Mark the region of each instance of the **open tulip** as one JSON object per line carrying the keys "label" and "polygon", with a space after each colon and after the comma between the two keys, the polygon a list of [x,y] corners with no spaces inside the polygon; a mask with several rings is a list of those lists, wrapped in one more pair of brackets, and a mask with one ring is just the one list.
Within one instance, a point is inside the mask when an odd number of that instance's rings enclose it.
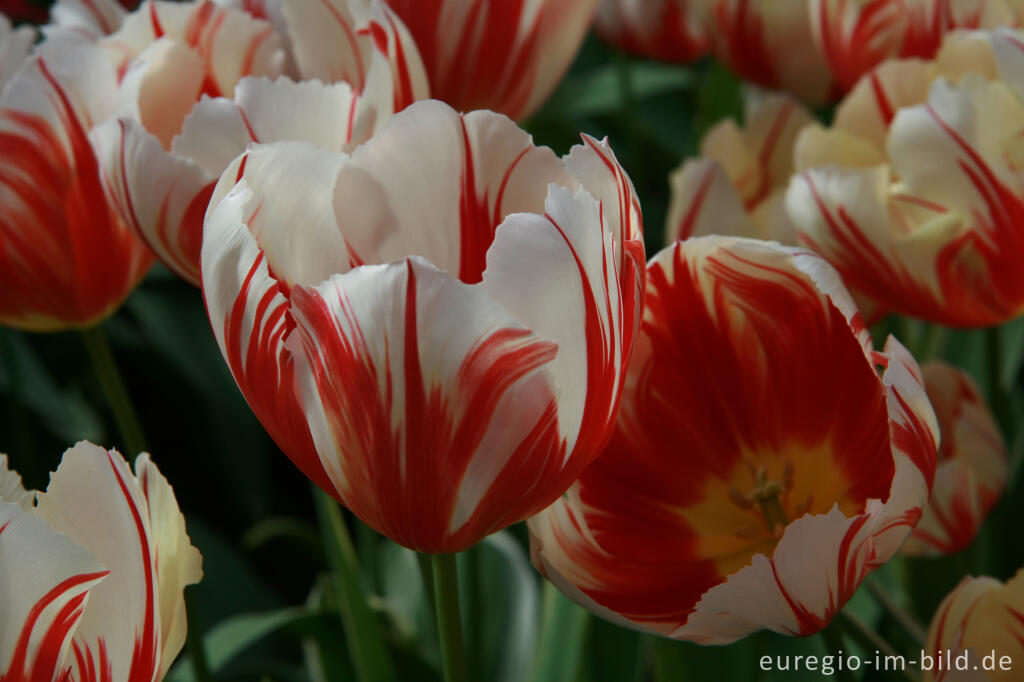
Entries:
{"label": "open tulip", "polygon": [[[415,78],[406,59],[394,64],[392,54],[403,38],[396,18],[379,4],[363,26],[349,26],[349,32],[362,31],[352,47],[361,62],[350,73],[317,50],[314,38],[295,42],[295,54],[302,69],[332,81],[344,75],[351,83],[293,82],[283,77],[272,82],[243,75],[280,73],[284,56],[268,23],[237,9],[217,9],[209,2],[192,5],[187,19],[177,18],[176,24],[204,22],[221,28],[197,42],[189,32],[173,41],[163,36],[143,51],[130,66],[119,93],[133,114],[109,121],[94,132],[93,141],[101,160],[105,190],[126,221],[141,235],[165,264],[191,283],[199,285],[199,257],[203,217],[213,188],[225,167],[252,142],[306,140],[333,151],[347,151],[370,136],[381,120],[426,93],[425,75]],[[318,20],[313,3],[285,6],[284,13],[296,28],[296,38]],[[139,31],[134,25],[156,11],[167,12],[170,8],[148,4],[127,19],[122,33]],[[106,42],[116,45],[125,39],[117,33]],[[195,102],[201,90],[216,96]],[[223,71],[215,86],[204,85]],[[188,6],[172,6],[181,14]]]}
{"label": "open tulip", "polygon": [[1020,663],[1024,658],[1024,570],[1004,584],[991,577],[967,577],[945,599],[937,611],[929,629],[928,640],[924,654],[935,658],[950,656],[953,661],[966,653],[968,671],[936,670],[936,665],[923,672],[923,682],[1015,682],[1020,679]]}
{"label": "open tulip", "polygon": [[1005,487],[1009,473],[1005,446],[997,425],[977,386],[968,374],[945,363],[931,362],[922,366],[927,394],[936,412],[941,434],[941,442],[931,500],[920,522],[902,549],[903,553],[911,555],[936,555],[956,553],[967,548],[972,542],[988,514],[998,501]]}
{"label": "open tulip", "polygon": [[701,142],[699,158],[686,160],[670,177],[671,197],[666,226],[667,241],[711,234],[718,234],[768,239],[795,245],[795,233],[784,204],[785,189],[794,170],[794,143],[799,132],[813,121],[811,114],[796,101],[786,95],[770,95],[748,103],[745,126],[741,127],[731,120],[723,121],[710,129]]}
{"label": "open tulip", "polygon": [[649,261],[644,319],[628,374],[617,428],[608,446],[561,499],[529,521],[534,564],[567,596],[612,622],[678,639],[722,645],[764,628],[788,635],[811,635],[826,626],[870,572],[893,556],[918,520],[933,481],[938,431],[914,358],[891,336],[882,352],[876,351],[857,311],[832,267],[810,252],[761,241],[712,236],[674,243]]}
{"label": "open tulip", "polygon": [[676,62],[689,62],[702,55],[709,48],[705,28],[705,20],[700,2],[693,0],[600,0],[595,23],[596,30],[604,39],[629,52],[645,57]]}
{"label": "open tulip", "polygon": [[0,455],[0,678],[7,682],[161,681],[186,640],[186,622],[183,589],[202,578],[201,557],[190,542],[171,487],[146,454],[137,457],[134,474],[119,454],[82,441],[66,452],[45,493],[26,492],[18,475],[7,468],[6,456]]}
{"label": "open tulip", "polygon": [[100,48],[85,44],[55,44],[45,48],[25,62],[0,95],[0,244],[0,324],[38,331],[90,326],[114,312],[152,264],[152,255],[105,200],[95,155],[87,137],[89,129],[110,116],[117,82],[115,70]]}
{"label": "open tulip", "polygon": [[402,19],[412,34],[427,71],[432,96],[447,102],[459,110],[490,109],[519,120],[528,116],[544,102],[568,68],[578,51],[594,17],[597,0],[505,0],[501,3],[482,0],[388,0],[388,4]]}
{"label": "open tulip", "polygon": [[[1000,80],[987,80],[987,73],[967,74],[956,83],[942,77],[931,84],[927,102],[902,108],[880,107],[886,114],[874,121],[892,120],[888,128],[875,122],[870,126],[885,142],[884,151],[856,140],[817,146],[842,150],[841,165],[815,166],[794,178],[787,195],[787,206],[798,231],[798,239],[826,257],[842,274],[847,284],[889,310],[953,326],[974,327],[997,325],[1024,313],[1024,273],[1018,265],[1024,251],[1024,186],[1019,176],[1020,134],[1024,127],[1024,104],[1012,89],[1024,72],[1012,59],[1022,53],[1012,32],[1000,32],[993,37],[1001,45]],[[800,139],[797,157],[811,156]],[[907,80],[917,88],[918,77]]]}
{"label": "open tulip", "polygon": [[741,77],[765,88],[790,92],[810,104],[818,105],[834,98],[837,93],[827,65],[820,57],[810,26],[810,0],[781,1],[775,0],[706,0],[709,4],[708,32],[711,37],[714,54]]}
{"label": "open tulip", "polygon": [[441,102],[426,100],[390,118],[370,140],[347,156],[291,142],[253,147],[224,172],[207,215],[202,256],[202,285],[214,333],[241,389],[259,419],[298,466],[369,525],[407,547],[434,553],[459,551],[550,504],[595,456],[610,434],[639,318],[644,270],[639,206],[631,185],[607,144],[588,137],[561,160],[504,117],[489,111],[461,115]]}
{"label": "open tulip", "polygon": [[916,57],[931,59],[939,49],[945,35],[956,29],[987,29],[1014,24],[1019,18],[1012,2],[1001,0],[810,0],[811,24],[817,45],[842,91],[850,90],[862,76],[887,59]]}

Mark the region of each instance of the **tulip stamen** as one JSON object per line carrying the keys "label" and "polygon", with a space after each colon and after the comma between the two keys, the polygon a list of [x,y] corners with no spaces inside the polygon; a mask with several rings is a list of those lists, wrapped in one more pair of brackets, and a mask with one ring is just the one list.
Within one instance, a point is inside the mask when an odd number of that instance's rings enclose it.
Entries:
{"label": "tulip stamen", "polygon": [[[748,498],[757,505],[768,528],[776,537],[781,536],[782,530],[788,525],[789,521],[781,501],[781,496],[787,489],[786,485],[777,481],[768,480],[766,469],[761,466],[755,477],[755,486]],[[787,471],[783,479],[791,479],[791,474]]]}

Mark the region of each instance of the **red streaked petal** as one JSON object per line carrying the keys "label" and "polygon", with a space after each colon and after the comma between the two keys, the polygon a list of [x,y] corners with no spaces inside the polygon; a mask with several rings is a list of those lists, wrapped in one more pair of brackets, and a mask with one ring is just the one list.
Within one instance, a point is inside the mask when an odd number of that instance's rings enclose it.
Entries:
{"label": "red streaked petal", "polygon": [[[366,263],[386,262],[415,254],[470,283],[479,281],[496,228],[511,212],[541,213],[548,183],[570,186],[574,181],[550,149],[534,146],[531,137],[506,117],[485,110],[462,115],[440,101],[419,102],[390,118],[367,143],[356,149],[337,179],[334,203],[336,216],[344,216],[342,229],[354,252]],[[421,164],[427,164],[433,171],[425,178]],[[411,157],[420,160],[415,165],[408,162]]]}
{"label": "red streaked petal", "polygon": [[[288,164],[255,164],[252,176],[232,190],[235,179],[244,174],[249,164],[246,154],[229,170],[211,203],[201,258],[203,293],[214,334],[237,383],[257,417],[277,444],[302,472],[327,491],[333,489],[315,451],[306,421],[295,394],[293,360],[284,347],[284,339],[295,326],[288,308],[289,285],[280,281],[268,264],[268,258],[250,231],[250,224],[278,231],[278,243],[287,244],[287,229],[304,223],[292,219],[286,204],[281,211],[268,206],[268,211],[282,219],[265,223],[260,200],[246,185],[249,180],[265,188],[260,171],[283,172],[294,180],[295,175],[287,172]],[[295,172],[307,172],[320,166],[303,163],[305,158],[326,154],[301,145],[278,143],[249,153],[267,159],[298,159]],[[278,192],[268,196],[279,202],[297,202],[292,207],[310,209],[310,197],[300,192]],[[318,258],[330,260],[333,256],[316,240],[303,240],[307,247],[317,249]],[[333,177],[328,173],[312,173],[312,181],[321,183]],[[281,146],[304,151],[290,157],[276,148]],[[338,267],[348,268],[344,254],[336,254]]]}
{"label": "red streaked petal", "polygon": [[[92,590],[89,603],[75,633],[76,651],[93,665],[99,663],[101,648],[109,652],[110,680],[151,680],[160,667],[160,622],[155,554],[145,496],[123,457],[83,441],[67,451],[58,469],[52,476],[46,493],[39,493],[37,514],[52,528],[92,551],[112,575]],[[82,669],[80,661],[73,666]]]}
{"label": "red streaked petal", "polygon": [[188,160],[168,154],[157,139],[132,119],[111,119],[93,130],[91,138],[100,160],[104,189],[124,220],[144,239],[158,257],[174,271],[191,283],[199,285],[199,263],[203,219],[216,178]]}
{"label": "red streaked petal", "polygon": [[89,40],[96,40],[119,29],[126,14],[124,7],[115,0],[58,0],[50,10],[50,24],[44,28],[44,33],[49,40],[57,33],[61,35],[77,35]]}
{"label": "red streaked petal", "polygon": [[45,523],[14,503],[0,502],[0,614],[0,669],[4,670],[4,682],[48,682],[57,680],[65,668],[65,660],[74,634],[86,607],[88,594],[107,574],[90,551],[51,529]]}
{"label": "red streaked petal", "polygon": [[0,144],[5,150],[0,163],[0,256],[3,284],[0,288],[0,321],[27,329],[55,329],[93,324],[115,310],[148,269],[153,257],[108,204],[101,186],[96,159],[86,131],[109,114],[116,78],[102,51],[90,45],[51,45],[25,65],[0,96]]}
{"label": "red streaked petal", "polygon": [[28,25],[13,29],[9,20],[5,15],[0,14],[0,91],[10,79],[18,68],[27,58],[32,45],[37,37],[34,29]]}
{"label": "red streaked petal", "polygon": [[699,3],[692,0],[600,0],[595,23],[595,30],[605,39],[628,52],[665,61],[690,62],[704,53],[709,45],[702,9]]}
{"label": "red streaked petal", "polygon": [[579,49],[596,9],[597,0],[507,0],[501,3],[448,0],[389,0],[388,4],[405,23],[419,48],[429,77],[431,94],[460,110],[491,109],[520,121],[538,108],[561,78]]}
{"label": "red streaked petal", "polygon": [[700,158],[686,161],[670,175],[671,198],[666,225],[666,243],[714,234],[757,238],[757,230],[747,213],[740,196],[719,163],[712,159]]}
{"label": "red streaked petal", "polygon": [[562,476],[565,444],[559,434],[555,392],[546,368],[558,350],[554,342],[535,336],[490,299],[482,287],[466,285],[416,257],[386,265],[360,267],[314,288],[297,287],[291,296],[298,328],[288,343],[297,362],[297,384],[321,459],[343,502],[363,520],[400,544],[428,552],[456,552],[548,505],[572,479]]}

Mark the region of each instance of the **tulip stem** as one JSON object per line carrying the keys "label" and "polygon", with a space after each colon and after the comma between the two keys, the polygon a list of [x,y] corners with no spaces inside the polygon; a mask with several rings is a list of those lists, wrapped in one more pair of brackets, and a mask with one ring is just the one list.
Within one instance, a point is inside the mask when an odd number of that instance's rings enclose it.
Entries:
{"label": "tulip stem", "polygon": [[865,586],[867,590],[878,603],[906,632],[918,645],[924,646],[927,638],[927,634],[924,628],[912,614],[902,607],[881,587],[873,581],[866,581]]}
{"label": "tulip stem", "polygon": [[[844,642],[843,631],[837,618],[824,629],[820,632],[824,643],[826,655],[835,656],[841,660],[843,656]],[[835,672],[836,678],[842,682],[855,682],[855,678],[852,672],[846,667],[842,667]]]}
{"label": "tulip stem", "polygon": [[1007,395],[1002,382],[1004,348],[1003,347],[1002,331],[1000,327],[992,327],[985,330],[989,393],[989,401],[998,425],[1004,436],[1009,437],[1012,417],[1008,410]]}
{"label": "tulip stem", "polygon": [[109,343],[101,327],[97,325],[80,332],[95,372],[104,392],[118,428],[125,453],[129,460],[133,461],[138,454],[147,450],[144,434]]}
{"label": "tulip stem", "polygon": [[[888,660],[901,660],[902,658],[893,646],[880,635],[856,617],[842,610],[836,617],[829,629],[839,628],[847,633],[850,637],[864,648],[868,655],[877,652]],[[889,671],[894,677],[911,682],[916,682],[914,677],[907,669]]]}
{"label": "tulip stem", "polygon": [[359,682],[383,682],[393,680],[394,676],[377,620],[362,590],[357,556],[338,503],[326,493],[314,486],[314,499],[319,519],[328,562],[340,605],[341,619]]}
{"label": "tulip stem", "polygon": [[186,647],[194,676],[197,682],[211,682],[213,678],[209,666],[201,633],[197,625],[196,602],[194,587],[185,588],[187,630],[186,635]]}
{"label": "tulip stem", "polygon": [[434,554],[432,558],[434,578],[434,589],[438,630],[442,653],[444,677],[445,682],[468,682],[468,676],[460,612],[456,558],[455,554]]}

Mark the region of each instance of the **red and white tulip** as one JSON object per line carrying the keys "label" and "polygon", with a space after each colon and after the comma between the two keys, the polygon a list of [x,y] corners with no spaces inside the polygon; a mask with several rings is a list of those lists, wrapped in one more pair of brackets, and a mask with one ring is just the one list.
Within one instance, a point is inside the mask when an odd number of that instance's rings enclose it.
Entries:
{"label": "red and white tulip", "polygon": [[96,157],[87,135],[91,128],[111,115],[117,85],[116,72],[102,49],[90,44],[55,44],[46,46],[26,61],[0,93],[0,239],[0,324],[40,331],[91,326],[115,311],[152,264],[152,254],[105,200]]}
{"label": "red and white tulip", "polygon": [[19,476],[7,468],[6,458],[0,455],[0,672],[5,682],[161,681],[186,640],[186,622],[183,589],[202,578],[201,555],[191,544],[172,489],[146,453],[137,457],[134,475],[120,454],[83,441],[66,452],[45,493],[25,492]]}
{"label": "red and white tulip", "polygon": [[842,91],[850,90],[860,78],[889,58],[914,58],[932,59],[936,55],[946,34],[957,29],[986,29],[1015,24],[1020,18],[1012,3],[1002,0],[811,0],[811,25],[817,45]]}
{"label": "red and white tulip", "polygon": [[505,0],[498,2],[483,0],[388,0],[388,4],[405,23],[412,35],[427,71],[432,96],[448,103],[459,110],[490,109],[520,120],[530,115],[547,99],[574,59],[593,20],[598,0]]}
{"label": "red and white tulip", "polygon": [[[1016,33],[1004,32],[992,36],[999,48],[1001,79],[989,80],[984,72],[963,75],[957,83],[943,78],[931,82],[927,102],[901,108],[884,104],[859,124],[873,132],[850,135],[841,130],[832,141],[818,130],[818,143],[797,142],[798,164],[812,167],[793,179],[786,203],[801,241],[820,253],[840,271],[848,285],[889,310],[952,326],[977,327],[1000,324],[1024,313],[1024,272],[1017,266],[1024,252],[1024,184],[1017,169],[1021,166],[1020,135],[1024,128],[1024,104],[1014,90],[1024,71],[1013,61],[1023,55]],[[922,67],[906,62],[908,88],[903,91],[908,98],[930,80],[909,73]],[[814,152],[813,148],[842,151]]]}
{"label": "red and white tulip", "polygon": [[[948,656],[953,660],[967,654],[967,671],[936,670],[936,666],[922,672],[923,682],[1014,682],[1020,678],[1019,666],[1024,657],[1024,570],[1005,584],[991,577],[966,577],[945,599],[938,609],[930,626],[925,654],[935,657]],[[983,659],[993,656],[989,664]]]}
{"label": "red and white tulip", "polygon": [[367,524],[405,546],[428,552],[456,552],[552,503],[600,451],[611,431],[642,305],[643,255],[640,209],[629,179],[606,144],[588,137],[561,160],[502,115],[481,111],[462,115],[441,102],[419,102],[390,118],[369,141],[347,155],[292,142],[253,147],[227,169],[210,202],[202,254],[202,286],[215,336],[248,403],[279,445],[308,476],[336,496]]}
{"label": "red and white tulip", "polygon": [[604,39],[626,51],[640,56],[675,62],[689,62],[703,55],[709,47],[705,26],[705,19],[701,2],[693,0],[600,0],[595,21],[595,29]]}
{"label": "red and white tulip", "polygon": [[1006,485],[1009,472],[1006,449],[997,425],[977,386],[967,373],[944,363],[931,361],[922,367],[926,390],[937,416],[942,437],[931,500],[920,522],[902,549],[907,555],[939,555],[956,553],[970,546],[989,513],[999,500]]}
{"label": "red and white tulip", "polygon": [[709,6],[708,31],[712,41],[713,53],[739,76],[765,88],[790,92],[810,104],[819,105],[833,99],[838,94],[828,66],[819,54],[810,26],[810,0],[797,0],[782,2],[778,0],[707,0]]}
{"label": "red and white tulip", "polygon": [[605,619],[637,629],[707,644],[726,644],[763,628],[790,635],[811,635],[827,625],[869,573],[892,557],[920,518],[932,484],[939,433],[916,362],[892,336],[878,352],[834,269],[809,252],[760,241],[714,236],[674,243],[649,261],[644,319],[628,374],[617,428],[607,448],[556,503],[528,521],[535,566],[566,595]]}
{"label": "red and white tulip", "polygon": [[[290,38],[301,73],[325,79],[330,84],[249,78],[248,74],[276,75],[282,71],[285,56],[272,25],[238,9],[220,9],[207,2],[185,6],[146,5],[126,19],[123,31],[107,40],[117,46],[126,40],[121,34],[145,34],[127,41],[141,45],[156,36],[147,34],[154,12],[177,25],[196,25],[171,39],[163,35],[139,54],[128,68],[119,93],[130,115],[106,122],[92,137],[102,163],[105,190],[126,221],[141,235],[165,264],[191,283],[199,285],[199,253],[202,240],[202,219],[215,183],[226,166],[251,143],[301,139],[335,151],[347,151],[370,136],[382,119],[426,93],[426,77],[405,57],[395,63],[407,34],[387,8],[378,4],[361,25],[345,25],[352,44],[316,42],[325,28],[324,5],[306,2],[285,5],[280,12],[294,30]],[[335,14],[327,12],[326,29],[336,30]],[[188,17],[169,16],[171,9]]]}
{"label": "red and white tulip", "polygon": [[799,132],[814,120],[810,112],[790,97],[783,95],[768,95],[761,99],[749,102],[745,125],[741,127],[731,120],[721,122],[708,131],[700,145],[700,158],[686,160],[669,178],[671,197],[666,226],[667,241],[712,234],[768,239],[795,246],[795,233],[784,204],[785,189],[794,170],[794,143]]}

